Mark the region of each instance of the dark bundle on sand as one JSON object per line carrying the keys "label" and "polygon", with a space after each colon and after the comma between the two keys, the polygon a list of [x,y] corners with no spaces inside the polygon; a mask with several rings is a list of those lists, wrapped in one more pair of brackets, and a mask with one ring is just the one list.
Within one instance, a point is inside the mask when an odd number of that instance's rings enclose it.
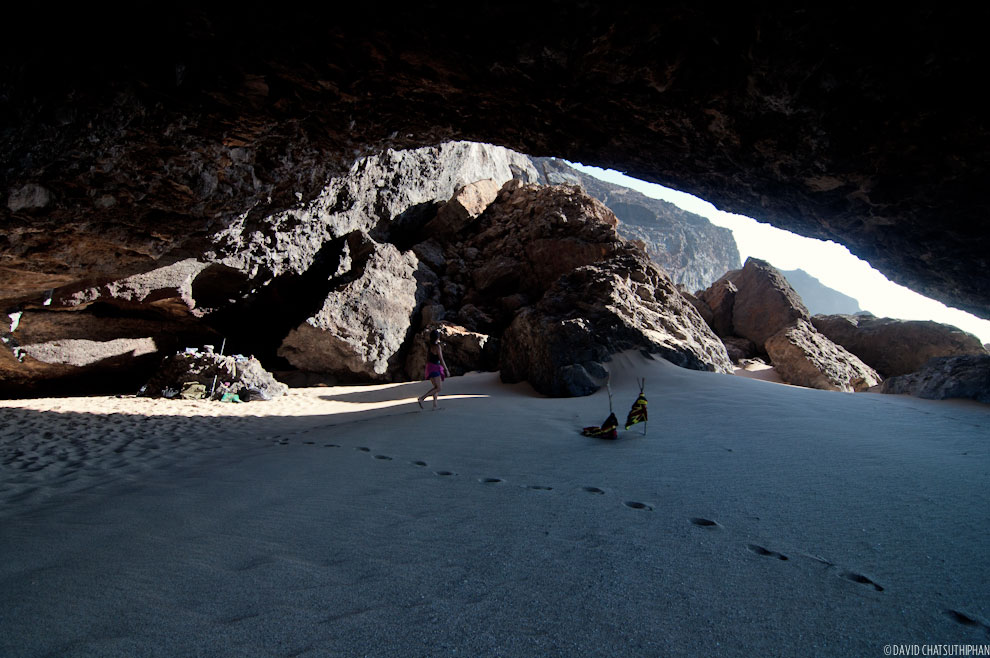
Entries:
{"label": "dark bundle on sand", "polygon": [[265,370],[257,359],[239,355],[225,356],[211,352],[179,352],[166,359],[159,370],[142,390],[141,395],[156,397],[179,397],[193,398],[214,397],[221,400],[226,393],[228,401],[235,395],[240,401],[269,400],[284,395],[288,387],[276,380],[272,374]]}

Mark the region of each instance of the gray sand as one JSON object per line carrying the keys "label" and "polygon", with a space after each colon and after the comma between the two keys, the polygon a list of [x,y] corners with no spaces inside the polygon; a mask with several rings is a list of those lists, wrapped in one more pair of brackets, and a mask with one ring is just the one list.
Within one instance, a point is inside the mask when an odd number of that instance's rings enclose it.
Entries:
{"label": "gray sand", "polygon": [[990,406],[807,390],[751,379],[684,370],[626,355],[614,363],[615,410],[622,421],[636,395],[635,376],[646,376],[651,421],[609,442],[579,436],[580,426],[599,424],[609,412],[606,394],[571,400],[544,399],[525,386],[501,386],[496,375],[476,374],[448,380],[441,412],[419,411],[414,399],[428,384],[308,389],[279,402],[233,405],[107,398],[0,402],[0,656],[882,656],[888,644],[990,644]]}

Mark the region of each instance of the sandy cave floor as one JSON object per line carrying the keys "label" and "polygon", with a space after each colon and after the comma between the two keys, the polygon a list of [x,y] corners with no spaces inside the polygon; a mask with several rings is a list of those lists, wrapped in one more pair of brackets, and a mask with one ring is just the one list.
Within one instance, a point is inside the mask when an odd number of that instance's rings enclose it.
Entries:
{"label": "sandy cave floor", "polygon": [[525,385],[502,385],[492,373],[448,379],[439,412],[420,411],[414,401],[428,383],[297,389],[278,401],[241,404],[105,397],[0,401],[0,656],[434,656],[882,655],[890,644],[990,645],[990,407],[974,403],[807,390],[754,379],[695,372],[625,354],[612,363],[615,412],[622,420],[637,392],[635,378],[646,376],[651,420],[610,442],[579,436],[581,426],[599,424],[608,413],[608,396],[548,400]]}

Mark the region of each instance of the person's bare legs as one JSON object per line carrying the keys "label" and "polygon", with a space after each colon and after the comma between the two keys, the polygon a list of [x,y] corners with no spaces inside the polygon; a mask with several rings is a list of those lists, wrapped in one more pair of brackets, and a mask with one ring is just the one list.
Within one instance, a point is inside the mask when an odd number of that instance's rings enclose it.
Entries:
{"label": "person's bare legs", "polygon": [[438,396],[440,391],[442,387],[442,380],[440,376],[430,379],[434,385],[434,387],[432,391],[433,395],[433,410],[436,410],[438,407]]}
{"label": "person's bare legs", "polygon": [[419,405],[422,409],[422,402],[432,394],[433,396],[433,409],[438,409],[437,398],[442,386],[442,379],[439,376],[430,378],[431,384],[434,386],[428,391],[418,398]]}

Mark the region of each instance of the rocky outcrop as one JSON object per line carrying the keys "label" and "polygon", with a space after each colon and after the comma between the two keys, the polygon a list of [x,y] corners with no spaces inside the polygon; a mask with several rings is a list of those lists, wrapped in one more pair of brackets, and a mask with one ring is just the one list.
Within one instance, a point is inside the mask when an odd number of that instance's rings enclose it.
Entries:
{"label": "rocky outcrop", "polygon": [[722,338],[722,341],[725,346],[728,356],[733,363],[741,364],[745,361],[756,358],[760,351],[752,341],[744,338],[730,336]]}
{"label": "rocky outcrop", "polygon": [[[732,298],[732,333],[750,340],[758,345],[764,345],[768,338],[799,320],[811,320],[809,315],[800,298],[780,272],[765,261],[749,257],[742,269],[725,275],[724,279],[735,286],[737,291]],[[716,291],[707,297],[722,294],[716,286]]]}
{"label": "rocky outcrop", "polygon": [[423,232],[425,236],[430,237],[438,233],[443,234],[453,234],[465,228],[468,224],[481,215],[496,198],[500,187],[492,178],[474,182],[457,189],[451,199],[440,207],[435,218],[425,226]]}
{"label": "rocky outcrop", "polygon": [[780,272],[797,293],[810,314],[855,314],[861,311],[859,303],[856,299],[824,285],[816,278],[801,269]]}
{"label": "rocky outcrop", "polygon": [[916,372],[932,358],[971,354],[980,355],[987,353],[978,338],[955,327],[930,321],[917,321],[880,318],[870,315],[815,315],[811,321],[819,331],[869,364],[886,378]]}
{"label": "rocky outcrop", "polygon": [[697,295],[701,302],[699,306],[703,306],[708,309],[709,324],[718,336],[725,338],[733,336],[735,332],[733,321],[733,313],[738,287],[731,281],[726,278],[722,278],[717,281],[709,288]]}
{"label": "rocky outcrop", "polygon": [[416,380],[424,378],[427,355],[427,340],[431,330],[435,329],[439,332],[445,361],[451,376],[459,376],[471,371],[490,371],[498,369],[499,351],[499,344],[497,339],[491,336],[470,331],[460,326],[447,323],[426,324],[426,326],[412,341],[406,364],[406,375],[409,380]]}
{"label": "rocky outcrop", "polygon": [[783,381],[795,385],[841,391],[862,391],[880,382],[881,378],[876,371],[841,346],[834,343],[814,327],[800,298],[780,272],[764,261],[750,257],[742,269],[729,272],[707,289],[693,296],[695,305],[703,309],[702,315],[724,343],[728,354],[736,364],[763,354],[767,354]]}
{"label": "rocky outcrop", "polygon": [[134,392],[145,382],[161,361],[163,353],[171,353],[187,345],[197,345],[221,340],[216,333],[196,322],[148,313],[141,317],[121,316],[114,307],[95,305],[89,308],[72,310],[30,309],[14,314],[16,321],[14,331],[3,331],[3,343],[0,347],[0,396],[22,397],[40,394]]}
{"label": "rocky outcrop", "polygon": [[297,369],[329,373],[363,381],[374,380],[387,380],[401,367],[400,352],[412,327],[412,321],[423,299],[415,276],[420,263],[412,252],[401,252],[391,244],[380,245],[366,239],[365,253],[354,254],[355,261],[360,261],[328,295],[317,313],[290,331],[277,352]]}
{"label": "rocky outcrop", "polygon": [[[311,200],[301,199],[286,210],[267,214],[256,211],[245,213],[211,238],[208,259],[237,269],[262,282],[287,273],[301,274],[307,271],[331,241],[359,232],[366,234],[379,243],[390,242],[404,249],[421,240],[424,224],[437,216],[437,210],[446,203],[448,216],[479,211],[486,206],[477,198],[516,176],[524,180],[536,180],[537,172],[526,156],[492,145],[467,142],[451,142],[425,148],[402,151],[389,150],[357,160],[348,171],[330,179]],[[451,200],[459,189],[461,195]]]}
{"label": "rocky outcrop", "polygon": [[814,329],[813,325],[802,319],[798,319],[790,326],[781,330],[766,341],[765,348],[771,359],[774,367],[782,379],[788,383],[813,388],[851,392],[864,391],[880,383],[881,379],[877,373],[854,355],[830,341]]}
{"label": "rocky outcrop", "polygon": [[576,170],[557,158],[534,158],[533,161],[545,184],[578,184],[591,196],[599,200],[614,212],[619,221],[618,232],[623,238],[641,241],[649,257],[669,274],[674,282],[691,291],[708,287],[725,272],[739,267],[739,254],[732,232],[728,229],[712,225],[706,218],[681,209],[669,202],[648,197],[627,187],[605,182]]}
{"label": "rocky outcrop", "polygon": [[883,393],[900,394],[908,394],[927,399],[968,398],[990,404],[990,355],[983,354],[933,358],[919,370],[910,374],[893,377],[884,381],[879,390]]}
{"label": "rocky outcrop", "polygon": [[[548,395],[585,395],[596,390],[607,372],[605,364],[616,351],[636,348],[661,355],[685,367],[726,371],[730,365],[721,345],[663,272],[651,264],[643,251],[621,239],[616,232],[617,219],[610,210],[575,186],[536,186],[514,180],[506,183],[488,208],[456,236],[449,235],[441,257],[433,255],[434,262],[442,262],[435,299],[424,304],[431,321],[453,322],[476,335],[501,337],[500,364],[503,379],[512,382],[526,380]],[[413,358],[409,369],[417,372],[422,365]],[[461,330],[446,326],[451,338]]]}
{"label": "rocky outcrop", "polygon": [[[97,374],[133,370],[115,379],[126,392],[147,380],[150,367],[179,348],[228,338],[232,349],[257,356],[276,371],[292,367],[367,379],[394,377],[403,370],[402,344],[413,330],[409,316],[398,322],[396,312],[419,307],[408,296],[410,287],[419,301],[435,276],[408,252],[409,243],[419,241],[424,224],[437,215],[437,209],[467,201],[463,190],[487,185],[488,201],[500,184],[514,175],[535,181],[536,173],[527,157],[498,147],[472,143],[451,143],[407,152],[390,151],[358,161],[347,176],[335,177],[315,198],[276,213],[248,212],[210,236],[199,236],[186,245],[184,257],[147,258],[121,278],[79,280],[47,290],[11,311],[67,312],[61,323],[50,323],[43,342],[30,335],[37,316],[29,315],[10,335],[11,344],[30,346],[45,362],[22,350],[0,361],[0,395],[18,395],[55,386],[55,380],[66,382],[56,390],[70,390],[101,378],[112,385],[115,378]],[[354,306],[376,294],[388,301],[355,311]],[[355,317],[377,328],[365,333],[353,324]],[[90,359],[85,368],[64,365],[72,360]],[[340,321],[345,329],[327,334],[327,327]],[[465,212],[479,213],[486,206],[483,200]],[[82,244],[88,255],[102,253],[91,244]],[[430,243],[421,243],[420,253],[430,252]],[[131,340],[143,341],[136,349],[128,349]],[[37,279],[33,285],[48,285],[54,281]],[[95,354],[106,354],[95,367]],[[141,325],[137,336],[129,326]],[[443,255],[435,242],[433,253]],[[80,343],[88,331],[89,343]]]}
{"label": "rocky outcrop", "polygon": [[501,378],[506,382],[529,381],[538,391],[555,396],[587,395],[601,387],[608,375],[606,363],[614,352],[635,349],[657,354],[681,367],[731,373],[731,364],[723,346],[709,330],[693,307],[680,296],[670,278],[650,261],[642,251],[630,246],[597,263],[580,268],[560,278],[536,305],[519,311],[503,338]]}

